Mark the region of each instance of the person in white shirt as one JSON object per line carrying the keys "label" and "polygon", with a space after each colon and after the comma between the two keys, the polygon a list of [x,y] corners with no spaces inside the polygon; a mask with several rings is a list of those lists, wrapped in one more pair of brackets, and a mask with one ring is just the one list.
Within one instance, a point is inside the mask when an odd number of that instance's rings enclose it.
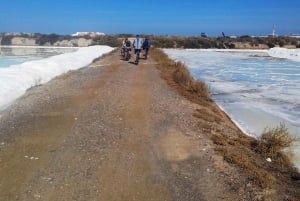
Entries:
{"label": "person in white shirt", "polygon": [[142,48],[143,41],[138,34],[137,36],[136,34],[136,37],[133,42],[134,52],[135,50],[136,58],[135,63],[138,64],[139,60],[140,53]]}

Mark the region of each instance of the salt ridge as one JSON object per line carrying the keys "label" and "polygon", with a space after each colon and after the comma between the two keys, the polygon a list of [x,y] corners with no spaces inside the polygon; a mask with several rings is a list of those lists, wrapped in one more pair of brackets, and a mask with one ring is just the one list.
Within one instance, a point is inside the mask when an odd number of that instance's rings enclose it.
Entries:
{"label": "salt ridge", "polygon": [[80,48],[75,52],[67,53],[54,56],[44,59],[40,60],[30,61],[17,65],[13,65],[8,68],[0,68],[0,110],[4,108],[26,92],[26,90],[34,86],[46,83],[47,82],[57,76],[67,72],[71,70],[75,70],[86,66],[92,62],[96,58],[100,57],[100,56],[113,50],[114,48],[107,46],[92,46],[88,47],[84,47]]}
{"label": "salt ridge", "polygon": [[290,49],[282,48],[274,47],[276,48],[271,48],[268,52],[269,56],[279,58],[292,59],[290,60],[300,61],[300,49]]}

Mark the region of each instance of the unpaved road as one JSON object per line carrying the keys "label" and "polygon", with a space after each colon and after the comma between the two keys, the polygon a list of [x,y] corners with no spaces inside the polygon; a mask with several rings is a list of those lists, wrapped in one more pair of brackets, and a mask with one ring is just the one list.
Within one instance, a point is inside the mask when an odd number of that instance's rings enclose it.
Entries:
{"label": "unpaved road", "polygon": [[89,67],[63,75],[42,86],[31,89],[11,107],[0,115],[0,201],[23,200],[68,201],[73,200],[90,201],[97,200],[110,201],[179,200],[239,200],[240,196],[233,184],[235,177],[230,168],[224,166],[222,159],[215,155],[210,141],[202,133],[193,114],[198,107],[176,93],[161,79],[152,59],[142,60],[138,66],[126,61],[121,60],[117,51],[95,62]]}

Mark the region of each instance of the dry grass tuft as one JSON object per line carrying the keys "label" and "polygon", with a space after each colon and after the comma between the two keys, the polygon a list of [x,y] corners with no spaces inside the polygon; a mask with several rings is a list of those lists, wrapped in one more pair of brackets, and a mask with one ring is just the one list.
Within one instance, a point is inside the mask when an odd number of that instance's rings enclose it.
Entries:
{"label": "dry grass tuft", "polygon": [[[281,189],[285,194],[293,194],[294,197],[299,197],[300,195],[296,189],[299,189],[300,185],[300,175],[298,171],[294,166],[290,159],[283,151],[291,146],[297,139],[293,137],[292,138],[284,124],[282,124],[276,128],[265,131],[259,139],[255,139],[242,133],[236,133],[237,137],[234,138],[227,134],[227,132],[232,132],[226,128],[220,131],[215,129],[208,134],[216,146],[215,150],[221,155],[222,155],[225,161],[237,165],[247,176],[250,180],[261,188],[264,189],[280,188],[283,184],[286,187]],[[272,162],[268,162],[266,158],[271,158]]]}
{"label": "dry grass tuft", "polygon": [[251,152],[251,150],[245,150],[240,146],[244,146],[241,144],[236,144],[235,146],[225,145],[224,150],[223,148],[222,152],[224,155],[224,160],[230,163],[235,164],[241,168],[247,175],[250,180],[254,183],[262,188],[267,188],[271,187],[274,181],[274,178],[271,173],[267,172],[269,171],[263,168],[266,165],[264,161],[258,160],[256,158]]}
{"label": "dry grass tuft", "polygon": [[216,123],[221,123],[222,120],[219,114],[211,111],[211,110],[204,108],[200,108],[202,109],[196,109],[196,112],[192,115],[207,122]]}
{"label": "dry grass tuft", "polygon": [[252,183],[254,183],[262,188],[268,188],[272,186],[274,181],[274,178],[272,174],[268,172],[268,170],[264,168],[269,166],[266,161],[260,157],[251,149],[251,145],[254,139],[247,136],[240,135],[238,138],[230,138],[222,133],[211,133],[210,137],[216,146],[215,150],[221,155],[223,156],[224,160],[229,163],[237,165],[247,176]]}
{"label": "dry grass tuft", "polygon": [[293,137],[290,136],[288,130],[285,125],[286,124],[279,124],[281,125],[277,127],[272,129],[265,129],[265,130],[259,139],[257,149],[264,157],[269,157],[273,159],[275,159],[278,155],[278,153],[282,152],[285,148],[289,148],[297,139]]}
{"label": "dry grass tuft", "polygon": [[192,77],[184,64],[180,62],[176,62],[170,59],[162,50],[158,49],[151,49],[151,55],[158,63],[157,67],[160,71],[162,76],[168,83],[171,87],[175,88],[181,94],[185,96],[190,100],[194,102],[202,102],[200,103],[207,102],[211,102],[210,94],[208,88],[205,83],[200,81],[196,80]]}

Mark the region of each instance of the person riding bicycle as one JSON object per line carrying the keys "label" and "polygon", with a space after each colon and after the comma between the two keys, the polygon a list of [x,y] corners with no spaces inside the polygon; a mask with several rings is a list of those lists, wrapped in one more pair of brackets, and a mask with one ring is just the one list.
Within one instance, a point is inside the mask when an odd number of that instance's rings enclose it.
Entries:
{"label": "person riding bicycle", "polygon": [[125,58],[125,42],[127,38],[125,38],[122,42],[121,52],[121,56],[124,58]]}
{"label": "person riding bicycle", "polygon": [[136,35],[136,37],[133,42],[134,52],[135,50],[136,58],[135,63],[138,64],[139,60],[139,58],[143,42],[139,35]]}
{"label": "person riding bicycle", "polygon": [[125,53],[124,58],[125,56],[125,60],[129,60],[131,55],[130,53],[131,51],[131,44],[130,40],[127,39],[129,38],[126,38],[123,44],[124,49]]}
{"label": "person riding bicycle", "polygon": [[146,37],[143,43],[142,47],[144,51],[145,60],[146,58],[147,60],[149,48],[151,47],[151,44],[148,38]]}

